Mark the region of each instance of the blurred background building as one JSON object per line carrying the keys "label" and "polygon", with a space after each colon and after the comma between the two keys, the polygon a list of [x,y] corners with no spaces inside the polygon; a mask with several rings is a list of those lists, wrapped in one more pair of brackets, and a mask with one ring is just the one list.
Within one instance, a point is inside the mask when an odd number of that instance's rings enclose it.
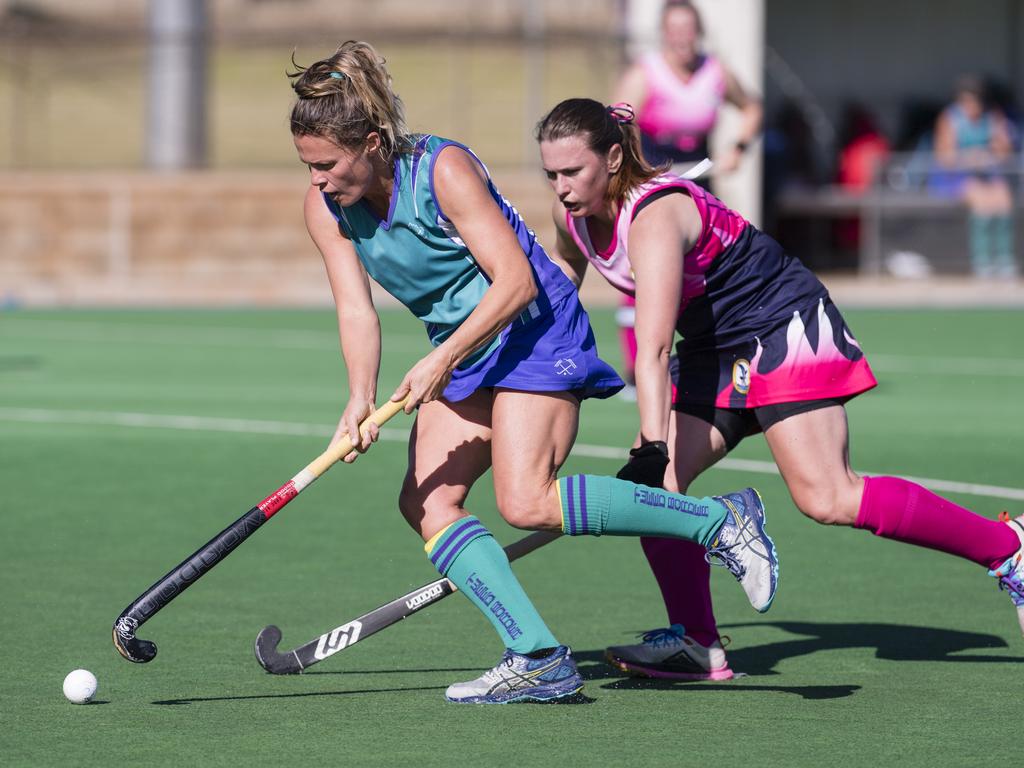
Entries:
{"label": "blurred background building", "polygon": [[[544,111],[564,97],[584,95],[606,101],[629,58],[657,44],[660,0],[255,0],[0,0],[0,302],[36,304],[330,303],[322,267],[302,224],[300,203],[307,176],[295,158],[287,126],[289,57],[304,63],[326,55],[345,38],[371,40],[387,58],[413,127],[456,138],[473,146],[545,243],[550,243],[549,192],[541,174],[531,128]],[[1019,106],[1024,98],[1024,0],[864,0],[853,5],[792,0],[695,0],[705,19],[707,45],[764,104],[765,128],[738,172],[721,183],[720,195],[822,274],[894,279],[970,275],[970,211],[962,198],[934,190],[936,120],[954,97],[954,82],[966,74],[984,79],[986,106],[1005,116],[1014,153],[970,174],[1002,179],[1013,193],[1016,263],[1024,263]],[[725,108],[716,133],[731,136],[737,116]]]}

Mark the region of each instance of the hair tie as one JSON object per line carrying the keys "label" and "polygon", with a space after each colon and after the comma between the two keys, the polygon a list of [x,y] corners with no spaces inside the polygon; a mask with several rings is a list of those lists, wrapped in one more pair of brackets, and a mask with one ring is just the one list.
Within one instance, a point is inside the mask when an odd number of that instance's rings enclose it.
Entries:
{"label": "hair tie", "polygon": [[607,106],[605,111],[619,124],[633,124],[635,120],[635,111],[632,105],[623,102]]}
{"label": "hair tie", "polygon": [[329,77],[333,79],[337,79],[344,80],[348,79],[348,77],[345,73],[337,71],[333,71],[329,73]]}

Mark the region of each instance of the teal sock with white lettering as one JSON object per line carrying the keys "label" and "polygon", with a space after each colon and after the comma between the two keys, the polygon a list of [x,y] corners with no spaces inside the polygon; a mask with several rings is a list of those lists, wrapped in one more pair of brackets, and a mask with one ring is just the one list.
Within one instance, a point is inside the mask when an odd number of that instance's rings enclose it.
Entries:
{"label": "teal sock with white lettering", "polygon": [[697,498],[653,488],[606,476],[575,475],[558,479],[562,508],[563,532],[569,535],[599,535],[650,536],[679,538],[710,546],[728,515],[727,507],[710,497]]}
{"label": "teal sock with white lettering", "polygon": [[518,653],[525,654],[541,649],[558,647],[559,643],[548,628],[513,573],[506,554],[487,529],[473,516],[468,516],[453,523],[430,539],[424,549],[439,572],[450,579],[463,594],[480,610],[496,629],[506,647]]}

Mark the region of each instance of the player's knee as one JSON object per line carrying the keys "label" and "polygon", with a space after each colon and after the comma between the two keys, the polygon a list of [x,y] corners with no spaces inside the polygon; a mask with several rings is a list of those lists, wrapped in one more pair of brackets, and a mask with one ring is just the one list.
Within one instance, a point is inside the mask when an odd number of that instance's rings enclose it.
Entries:
{"label": "player's knee", "polygon": [[400,512],[413,527],[418,529],[423,519],[435,517],[450,517],[452,512],[461,509],[462,498],[450,497],[437,488],[430,492],[413,482],[406,480],[399,494],[398,504]]}
{"label": "player's knee", "polygon": [[695,478],[689,474],[682,476],[677,475],[670,470],[666,474],[664,481],[664,489],[673,493],[686,494],[691,483]]}
{"label": "player's knee", "polygon": [[398,504],[401,514],[411,523],[422,519],[425,513],[425,498],[416,485],[406,482],[403,486],[399,494]]}
{"label": "player's knee", "polygon": [[543,489],[531,490],[523,488],[502,490],[496,489],[497,505],[502,517],[511,525],[520,529],[535,530],[552,528],[560,525],[560,515],[557,511],[553,514],[547,493]]}
{"label": "player's knee", "polygon": [[833,489],[825,488],[818,488],[793,494],[793,499],[801,513],[819,523],[825,525],[848,525],[838,494]]}

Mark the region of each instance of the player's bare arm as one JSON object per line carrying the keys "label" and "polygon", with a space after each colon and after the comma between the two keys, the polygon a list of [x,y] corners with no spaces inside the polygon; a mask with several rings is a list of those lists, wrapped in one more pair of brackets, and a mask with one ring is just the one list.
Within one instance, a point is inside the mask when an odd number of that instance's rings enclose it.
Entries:
{"label": "player's bare arm", "polygon": [[641,442],[667,440],[671,390],[669,375],[669,363],[681,298],[683,279],[683,264],[681,255],[690,248],[699,236],[701,223],[697,207],[688,195],[673,194],[660,198],[640,211],[630,228],[630,253],[636,284],[636,309],[635,330],[637,342],[636,374],[638,406],[640,412]]}
{"label": "player's bare arm", "polygon": [[[374,411],[381,350],[379,319],[372,301],[368,277],[351,243],[341,231],[326,205],[318,188],[311,186],[304,199],[304,217],[308,232],[322,255],[335,303],[342,351],[348,375],[349,399],[331,442],[333,445],[344,434],[352,435],[358,450],[364,450],[378,437],[376,428],[371,429],[368,441],[359,433],[358,424]],[[352,454],[343,460],[350,462],[355,460],[357,454]]]}
{"label": "player's bare arm", "polygon": [[757,137],[761,129],[763,118],[763,107],[760,99],[746,90],[732,72],[726,70],[725,75],[726,83],[725,100],[740,110],[741,114],[741,125],[735,142],[728,153],[719,162],[719,169],[727,172],[733,170],[738,166],[744,151]]}

